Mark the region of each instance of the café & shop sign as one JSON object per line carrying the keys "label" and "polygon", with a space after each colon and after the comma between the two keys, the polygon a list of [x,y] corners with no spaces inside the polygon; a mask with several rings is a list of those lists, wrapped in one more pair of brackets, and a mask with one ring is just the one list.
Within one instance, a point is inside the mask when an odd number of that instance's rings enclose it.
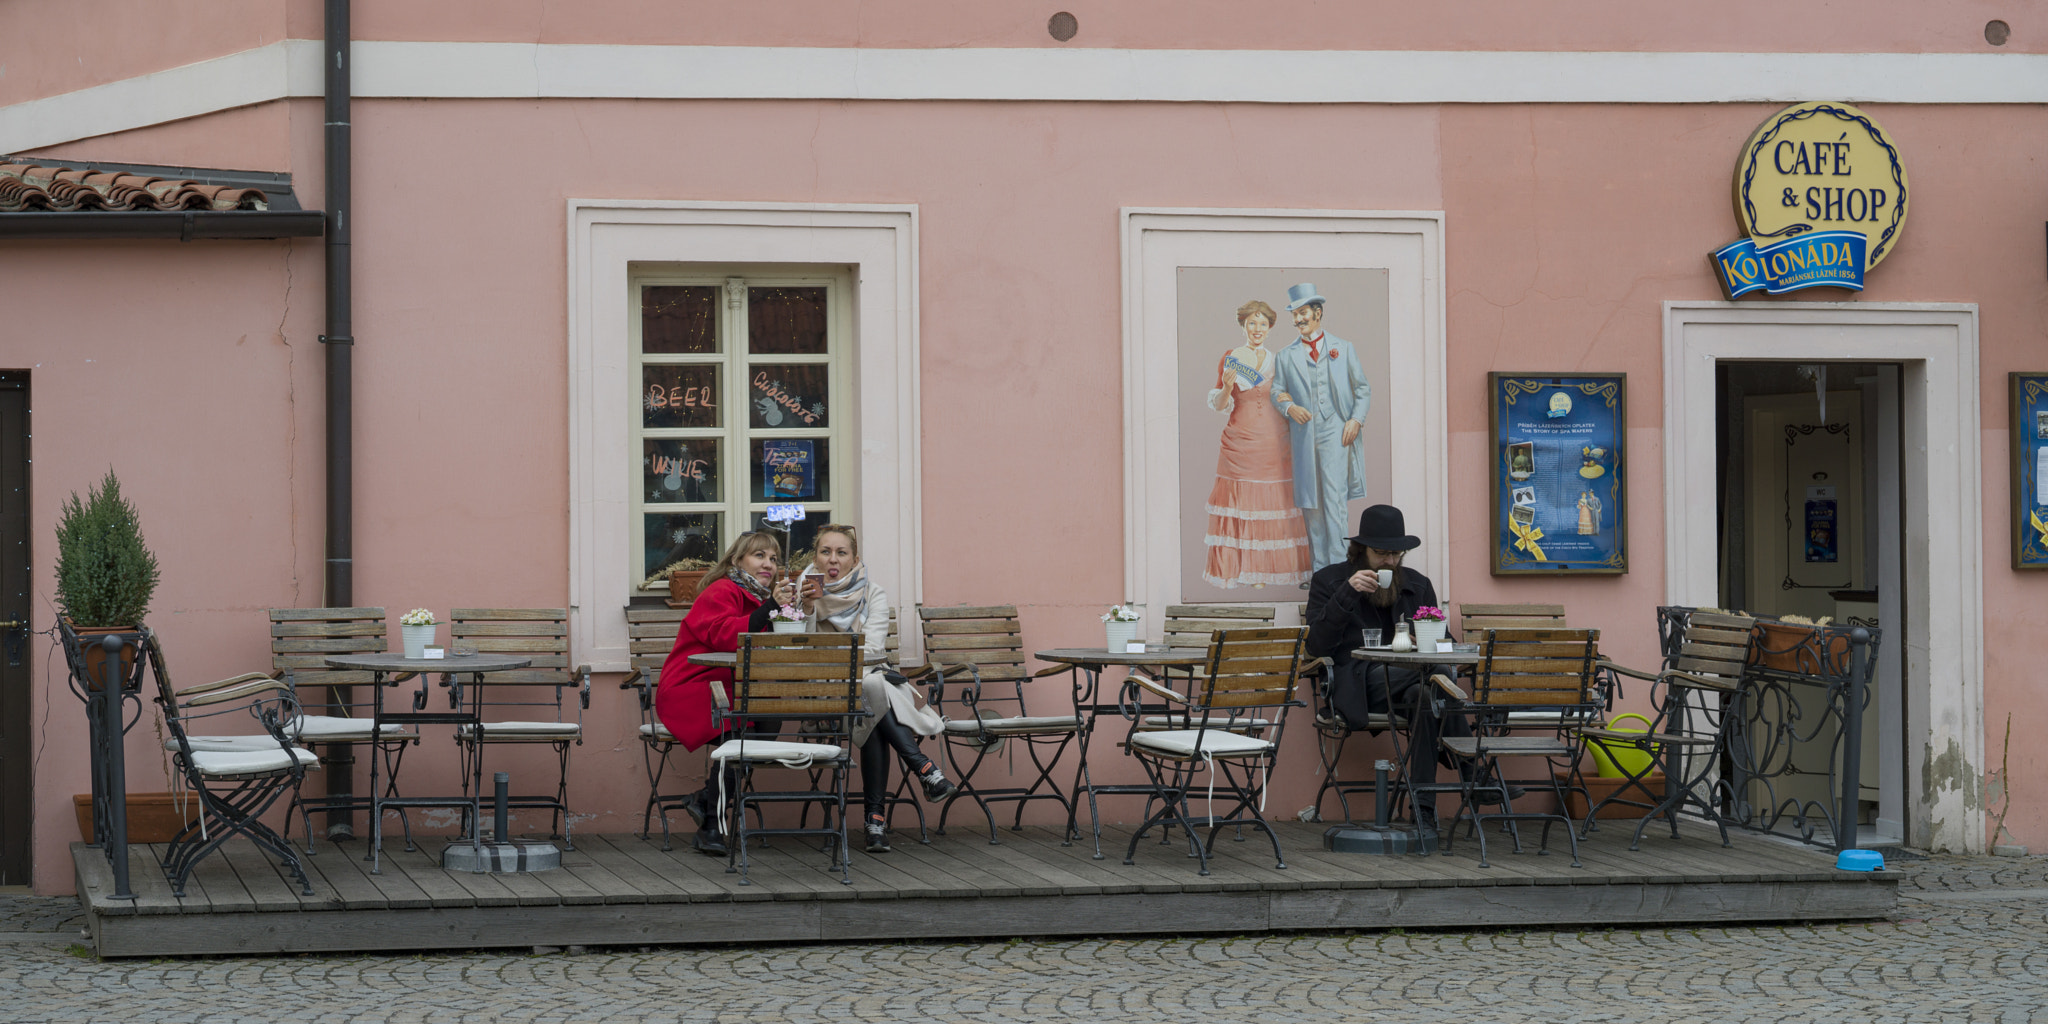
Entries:
{"label": "caf\u00e9 & shop sign", "polygon": [[1734,208],[1745,237],[1714,252],[1710,258],[1730,300],[1758,291],[1774,296],[1818,286],[1862,290],[1864,273],[1881,262],[1897,243],[1908,210],[1907,176],[1897,147],[1872,118],[1852,105],[1834,102],[1808,102],[1786,108],[1769,117],[1745,143],[1734,172]]}

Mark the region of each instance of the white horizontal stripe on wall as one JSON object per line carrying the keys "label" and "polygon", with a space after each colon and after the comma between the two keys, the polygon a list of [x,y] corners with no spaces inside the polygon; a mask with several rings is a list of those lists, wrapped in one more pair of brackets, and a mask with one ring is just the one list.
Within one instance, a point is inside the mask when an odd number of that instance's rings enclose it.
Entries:
{"label": "white horizontal stripe on wall", "polygon": [[[355,96],[397,98],[545,98],[802,99],[1326,103],[1706,103],[1835,99],[1855,103],[2048,103],[2048,55],[1924,53],[1834,54],[1734,53],[1140,50],[1072,48],[876,49],[359,41],[353,44]],[[321,95],[320,42],[290,40],[208,61],[0,108],[0,153],[24,150],[278,99]]]}

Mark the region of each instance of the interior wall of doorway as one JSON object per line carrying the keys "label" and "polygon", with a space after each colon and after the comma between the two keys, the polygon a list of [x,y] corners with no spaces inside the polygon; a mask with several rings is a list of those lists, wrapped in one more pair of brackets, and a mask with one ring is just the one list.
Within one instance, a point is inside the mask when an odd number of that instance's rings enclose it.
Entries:
{"label": "interior wall of doorway", "polygon": [[1905,791],[1904,829],[1918,845],[1939,851],[1981,852],[1985,845],[1983,810],[1977,798],[1984,761],[1982,670],[1982,515],[1976,306],[1950,304],[1667,302],[1664,306],[1666,590],[1670,603],[1713,607],[1722,600],[1721,489],[1717,471],[1720,365],[1728,361],[1891,364],[1899,368],[1898,408],[1902,605],[1925,614],[1908,615],[1894,643],[1901,656]]}
{"label": "interior wall of doorway", "polygon": [[29,516],[30,374],[25,370],[0,371],[0,886],[22,886],[31,883],[34,806],[32,724],[34,720],[28,636],[31,605],[31,572]]}
{"label": "interior wall of doorway", "polygon": [[[1900,650],[1910,612],[1903,602],[1899,414],[1904,366],[1893,364],[1717,360],[1720,606],[1772,617],[1791,615],[1873,627],[1880,634],[1871,695],[1863,717],[1860,764],[1859,839],[1865,846],[1914,842],[1906,827],[1903,659]],[[1802,772],[1777,779],[1772,798],[1827,802],[1830,772],[1840,770],[1830,746],[1836,730],[1824,729],[1794,755]]]}

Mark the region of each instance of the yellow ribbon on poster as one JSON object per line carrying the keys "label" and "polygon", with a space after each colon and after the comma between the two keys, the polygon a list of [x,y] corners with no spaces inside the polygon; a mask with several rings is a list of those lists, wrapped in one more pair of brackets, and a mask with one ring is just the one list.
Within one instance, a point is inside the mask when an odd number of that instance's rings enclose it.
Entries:
{"label": "yellow ribbon on poster", "polygon": [[2030,522],[2039,535],[2038,541],[2044,550],[2048,550],[2048,524],[2044,522],[2038,511],[2030,511]]}
{"label": "yellow ribbon on poster", "polygon": [[1548,561],[1538,542],[1544,535],[1540,528],[1533,525],[1524,526],[1511,518],[1509,522],[1510,529],[1517,537],[1514,547],[1527,553],[1537,561]]}

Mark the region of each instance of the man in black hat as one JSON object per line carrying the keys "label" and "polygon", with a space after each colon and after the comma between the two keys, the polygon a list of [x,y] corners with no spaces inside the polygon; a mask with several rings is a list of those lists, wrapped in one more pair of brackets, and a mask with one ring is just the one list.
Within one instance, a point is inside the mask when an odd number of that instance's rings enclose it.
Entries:
{"label": "man in black hat", "polygon": [[[1330,683],[1330,708],[1354,728],[1363,727],[1370,713],[1387,714],[1392,708],[1411,719],[1407,781],[1418,785],[1436,782],[1439,735],[1470,735],[1463,718],[1438,719],[1424,690],[1431,676],[1455,677],[1454,667],[1434,664],[1425,669],[1357,661],[1349,653],[1360,644],[1362,630],[1377,630],[1383,644],[1392,638],[1396,622],[1411,620],[1416,608],[1439,605],[1433,584],[1424,574],[1403,565],[1406,553],[1420,545],[1419,538],[1406,534],[1403,513],[1391,505],[1372,505],[1361,513],[1358,536],[1350,537],[1346,560],[1321,568],[1312,576],[1306,614],[1309,631],[1306,645],[1309,655],[1332,658],[1336,667]],[[1414,793],[1415,813],[1419,827],[1435,828],[1435,792]],[[1378,571],[1391,570],[1393,585],[1381,587]]]}

